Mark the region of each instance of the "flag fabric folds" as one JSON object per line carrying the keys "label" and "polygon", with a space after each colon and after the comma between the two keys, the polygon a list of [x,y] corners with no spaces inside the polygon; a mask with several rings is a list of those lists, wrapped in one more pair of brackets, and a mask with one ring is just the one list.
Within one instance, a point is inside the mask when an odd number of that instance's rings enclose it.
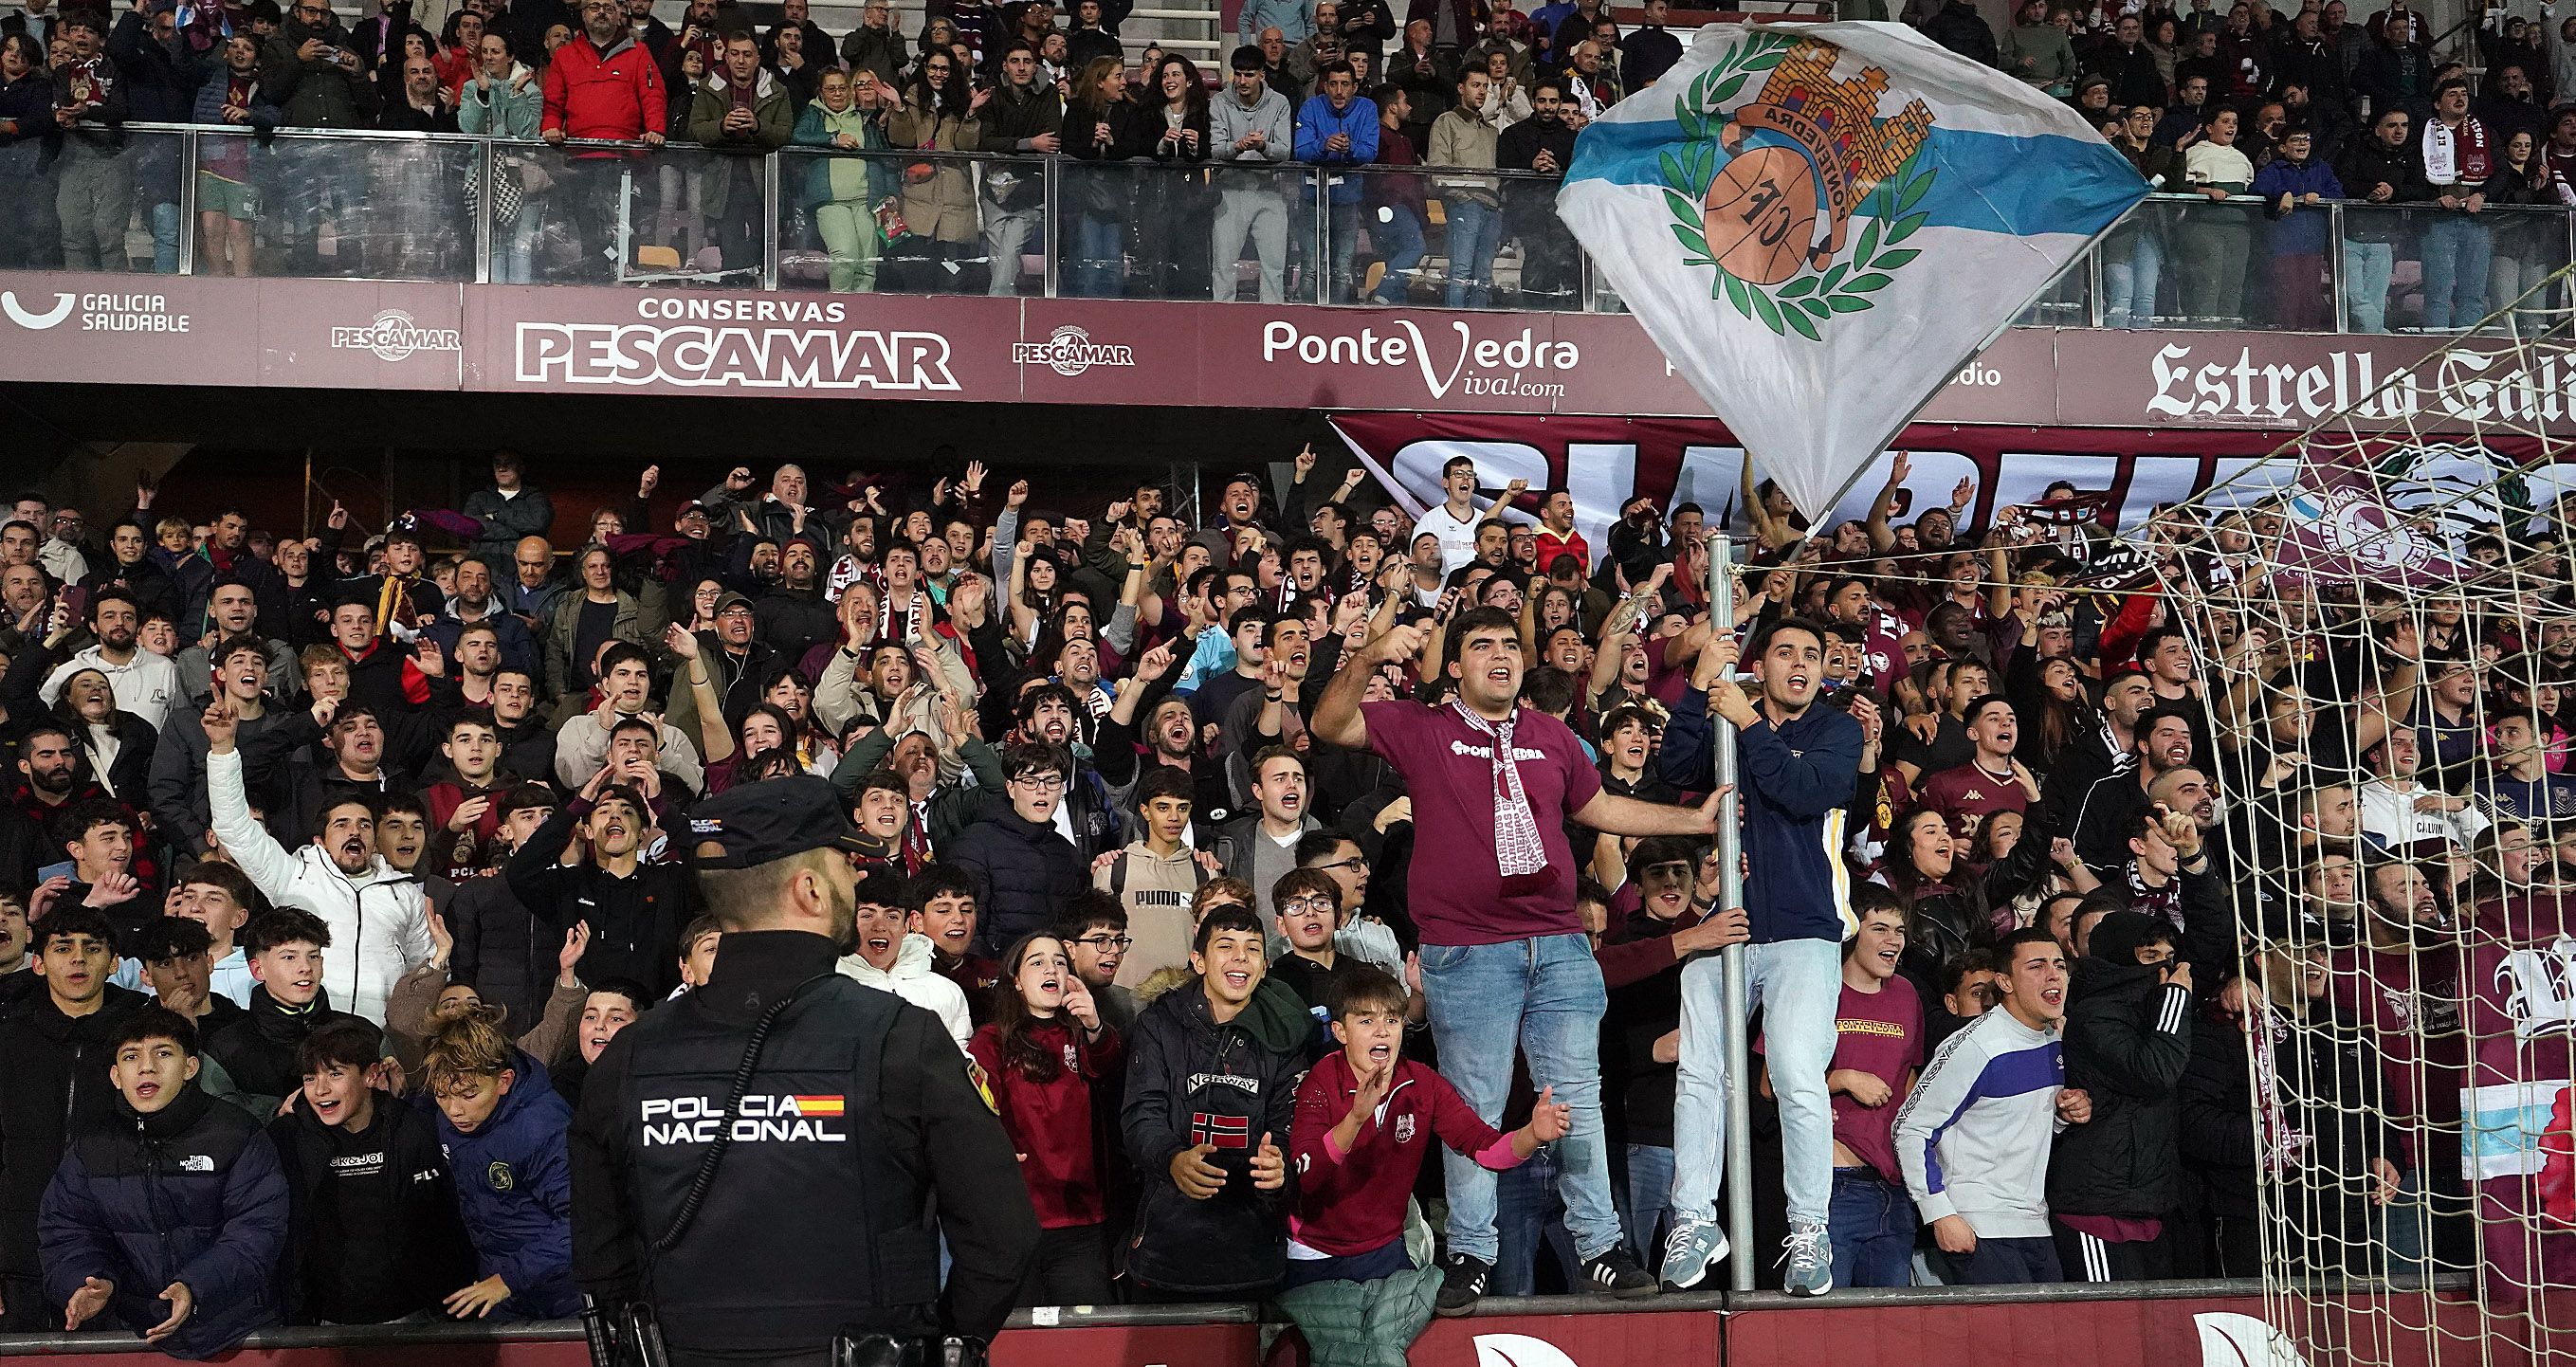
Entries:
{"label": "flag fabric folds", "polygon": [[1684,60],[1647,89],[1613,106],[1581,133],[1558,201],[1560,213],[1664,353],[1802,511],[1818,517],[1930,396],[2146,192],[2144,181],[2075,111],[2008,76],[1947,52],[1902,24],[1842,22],[1816,25],[1713,25],[1701,30]]}

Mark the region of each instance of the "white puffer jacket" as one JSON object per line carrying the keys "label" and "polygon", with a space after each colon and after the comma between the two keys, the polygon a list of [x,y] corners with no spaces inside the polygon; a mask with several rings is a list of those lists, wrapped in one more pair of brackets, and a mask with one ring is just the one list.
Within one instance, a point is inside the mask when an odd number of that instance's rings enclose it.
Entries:
{"label": "white puffer jacket", "polygon": [[857,954],[843,955],[835,965],[840,973],[870,987],[887,991],[936,1015],[962,1051],[967,1047],[973,1028],[963,989],[933,970],[933,945],[926,935],[912,933],[905,935],[895,964],[890,971],[880,971]]}
{"label": "white puffer jacket", "polygon": [[324,953],[324,983],[330,1005],[384,1024],[388,999],[396,981],[434,955],[423,883],[393,870],[379,856],[359,875],[344,874],[319,844],[307,843],[289,853],[250,814],[243,784],[241,755],[236,751],[208,755],[207,778],[212,830],[240,869],[272,904],[306,910],[323,920],[332,937]]}

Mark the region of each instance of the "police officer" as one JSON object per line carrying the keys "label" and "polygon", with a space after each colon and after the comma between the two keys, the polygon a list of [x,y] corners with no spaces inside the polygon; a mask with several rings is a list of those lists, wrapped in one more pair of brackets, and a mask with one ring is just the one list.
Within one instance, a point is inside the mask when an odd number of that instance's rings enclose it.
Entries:
{"label": "police officer", "polygon": [[[620,1032],[588,1076],[570,1142],[576,1275],[595,1312],[625,1324],[628,1306],[646,1304],[672,1366],[834,1361],[907,1367],[974,1362],[1005,1320],[1035,1254],[1039,1229],[1015,1157],[981,1082],[934,1015],[835,973],[835,958],[854,942],[855,876],[848,855],[864,848],[826,780],[802,775],[754,782],[714,796],[692,811],[689,832],[704,898],[724,929],[709,982]],[[624,1362],[653,1361],[652,1333],[629,1333],[615,1351]],[[943,1304],[940,1281],[942,1235],[954,1257]]]}

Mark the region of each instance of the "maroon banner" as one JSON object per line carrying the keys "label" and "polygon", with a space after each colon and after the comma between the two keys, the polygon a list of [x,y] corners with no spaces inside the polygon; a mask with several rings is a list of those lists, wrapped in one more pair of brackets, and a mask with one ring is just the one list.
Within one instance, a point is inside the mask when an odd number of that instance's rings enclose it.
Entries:
{"label": "maroon banner", "polygon": [[[383,283],[355,281],[0,273],[0,381],[127,383],[139,375],[213,385],[516,392],[635,392],[1359,411],[1431,410],[1463,415],[1709,415],[1627,315],[1531,314],[1173,302]],[[2365,424],[2446,432],[2499,421],[2576,436],[2576,352],[2481,343],[2448,355],[2436,371],[2374,397],[2392,376],[2436,351],[2440,338],[2015,329],[1931,396],[1920,421],[1980,425],[2290,432],[2369,400]]]}
{"label": "maroon banner", "polygon": [[[1623,504],[1642,494],[1666,509],[1686,500],[1746,531],[1740,488],[1745,453],[1713,419],[1557,417],[1547,419],[1402,413],[1338,415],[1331,420],[1351,449],[1418,510],[1440,501],[1439,468],[1456,455],[1472,458],[1489,495],[1517,477],[1536,490],[1564,486],[1575,498],[1577,526],[1597,547]],[[1912,468],[1896,504],[1900,522],[1920,508],[1946,506],[1962,478],[1974,482],[1970,518],[1983,523],[1999,508],[2035,502],[2060,479],[2102,498],[2104,522],[2117,528],[2138,525],[2156,505],[2200,494],[2245,474],[2275,452],[2279,435],[2264,431],[2001,426],[1917,423],[1898,441]],[[2511,438],[2486,446],[2437,442],[2410,451],[2410,469],[2440,464],[2445,478],[2490,482],[2507,469],[2519,469],[2524,506],[2543,506],[2576,483],[2576,463],[2531,464],[2557,454],[2528,439]],[[1865,516],[1893,466],[1893,452],[1868,469],[1820,525]]]}

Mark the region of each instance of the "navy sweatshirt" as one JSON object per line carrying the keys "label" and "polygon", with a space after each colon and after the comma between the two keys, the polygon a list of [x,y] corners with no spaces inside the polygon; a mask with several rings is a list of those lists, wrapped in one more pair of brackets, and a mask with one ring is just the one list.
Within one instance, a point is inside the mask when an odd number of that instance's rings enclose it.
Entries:
{"label": "navy sweatshirt", "polygon": [[[1862,742],[1861,727],[1850,715],[1817,703],[1798,719],[1776,728],[1766,719],[1738,732],[1739,799],[1747,870],[1744,899],[1754,943],[1802,939],[1841,940],[1848,887],[1840,852],[1844,837],[1843,812],[1855,789]],[[1704,793],[1714,787],[1711,719],[1703,691],[1686,689],[1674,707],[1659,754],[1662,776],[1674,785]]]}

